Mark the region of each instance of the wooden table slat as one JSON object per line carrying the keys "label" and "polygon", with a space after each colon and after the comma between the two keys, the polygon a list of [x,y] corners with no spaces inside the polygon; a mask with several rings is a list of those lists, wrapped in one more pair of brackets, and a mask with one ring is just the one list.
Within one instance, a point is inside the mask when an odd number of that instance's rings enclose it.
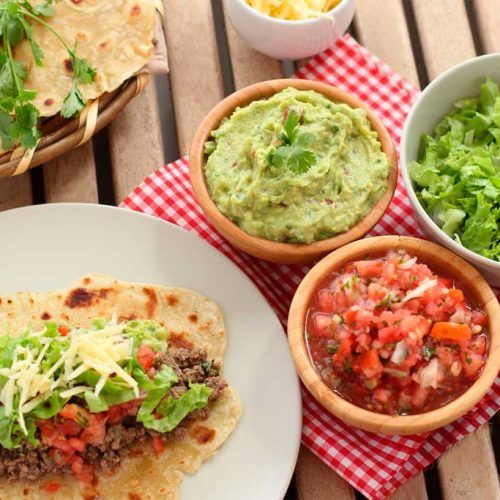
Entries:
{"label": "wooden table slat", "polygon": [[[419,86],[418,76],[412,49],[411,41],[403,6],[403,0],[384,0],[384,8],[380,8],[380,0],[357,0],[357,9],[355,19],[356,31],[360,42],[368,48],[373,53],[379,57],[396,71],[405,76],[415,87]],[[390,29],[381,29],[382,26],[390,27]]]}
{"label": "wooden table slat", "polygon": [[415,476],[411,478],[402,485],[390,498],[390,500],[427,500],[428,498],[426,487],[425,479],[423,473],[420,473]]}
{"label": "wooden table slat", "polygon": [[323,463],[311,452],[303,446],[301,446],[299,457],[295,472],[298,500],[355,500],[354,490],[349,486],[347,482]]}
{"label": "wooden table slat", "polygon": [[225,19],[226,30],[234,77],[235,88],[239,89],[260,81],[279,78],[283,77],[282,67],[280,62],[265,56],[254,50],[245,43],[239,36],[232,26],[226,14]]}
{"label": "wooden table slat", "polygon": [[161,131],[161,126],[156,94],[156,87],[153,77],[139,96],[135,97],[110,125],[108,130],[113,177],[115,200],[118,205],[144,178],[156,169],[164,165],[165,161]]}
{"label": "wooden table slat", "polygon": [[499,0],[475,0],[473,3],[474,10],[478,21],[480,37],[486,52],[496,52],[500,51],[500,4]]}
{"label": "wooden table slat", "polygon": [[174,103],[180,152],[183,156],[188,153],[194,133],[207,112],[224,97],[224,93],[214,26],[211,3],[207,0],[184,0],[180,2],[176,0],[166,0],[167,14],[165,18],[165,26],[169,59],[171,85]]}
{"label": "wooden table slat", "polygon": [[444,454],[438,462],[442,489],[445,500],[467,500],[471,499],[490,500],[500,500],[500,487],[490,435],[489,424],[485,424],[475,432],[469,435]]}
{"label": "wooden table slat", "polygon": [[432,80],[441,73],[464,60],[475,56],[475,49],[464,1],[460,0],[427,0],[423,1],[414,1],[413,4],[424,57],[429,77]]}
{"label": "wooden table slat", "polygon": [[44,166],[45,201],[48,203],[59,202],[73,202],[98,203],[98,193],[94,157],[91,140],[77,149],[73,150],[54,160]]}
{"label": "wooden table slat", "polygon": [[0,179],[0,211],[24,206],[32,204],[32,195],[31,182],[29,174],[25,174],[17,177]]}

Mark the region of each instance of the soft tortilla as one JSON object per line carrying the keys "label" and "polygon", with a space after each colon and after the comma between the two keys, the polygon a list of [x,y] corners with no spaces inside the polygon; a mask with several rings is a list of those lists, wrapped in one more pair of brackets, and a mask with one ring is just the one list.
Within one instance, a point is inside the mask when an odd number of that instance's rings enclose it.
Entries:
{"label": "soft tortilla", "polygon": [[[153,44],[155,20],[155,2],[151,0],[61,0],[54,3],[55,15],[45,19],[66,41],[72,49],[77,42],[77,56],[86,58],[91,66],[98,71],[94,83],[80,86],[82,93],[87,100],[96,98],[106,92],[112,91],[144,66],[152,57],[154,49]],[[60,111],[65,97],[71,88],[72,73],[67,52],[63,46],[47,28],[34,21],[32,26],[35,39],[44,51],[43,67],[37,67],[34,63],[28,41],[23,41],[15,50],[15,58],[26,65],[30,71],[25,84],[26,88],[38,92],[34,104],[40,111],[41,116],[52,116]],[[34,4],[40,3],[44,0],[36,0]]]}
{"label": "soft tortilla", "polygon": [[[80,279],[68,289],[54,292],[38,293],[26,292],[0,297],[0,322],[13,332],[21,330],[27,326],[41,327],[48,319],[80,326],[88,326],[95,317],[108,318],[115,313],[121,320],[132,319],[151,319],[163,325],[169,332],[169,345],[188,348],[199,347],[206,350],[209,358],[221,361],[226,345],[226,338],[223,318],[219,307],[208,299],[187,289],[124,282],[99,274],[91,274]],[[233,431],[241,415],[241,405],[239,397],[232,388],[227,388],[211,406],[211,411],[207,419],[192,422],[187,429],[187,437],[181,441],[168,441],[165,452],[159,457],[154,456],[149,446],[139,448],[124,460],[116,472],[111,475],[100,474],[98,487],[99,499],[177,499],[179,486],[185,473],[194,474],[203,462],[212,456]],[[48,476],[40,482],[19,481],[11,483],[0,481],[0,500],[15,498],[46,499],[48,495],[43,486],[52,481],[60,482],[61,489],[49,497],[54,499],[72,499],[89,498],[89,492],[84,491],[78,481],[68,474],[64,476]]]}

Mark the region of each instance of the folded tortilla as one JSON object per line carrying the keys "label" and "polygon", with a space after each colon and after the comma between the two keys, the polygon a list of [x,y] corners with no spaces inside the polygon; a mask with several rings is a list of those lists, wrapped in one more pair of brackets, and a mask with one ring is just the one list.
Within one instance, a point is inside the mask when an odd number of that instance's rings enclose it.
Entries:
{"label": "folded tortilla", "polygon": [[[44,19],[59,33],[72,49],[76,44],[78,56],[87,59],[90,65],[98,71],[94,83],[79,86],[86,100],[97,98],[106,92],[112,91],[148,63],[154,52],[153,41],[156,16],[154,0],[61,0],[54,3],[55,15]],[[29,73],[25,84],[26,88],[38,92],[34,104],[40,111],[40,116],[52,116],[60,111],[65,97],[71,88],[72,76],[72,67],[66,49],[47,28],[36,22],[32,22],[33,36],[44,52],[43,67],[37,67],[34,63],[29,44],[26,40],[15,48],[15,59],[28,67]],[[43,0],[35,0],[32,4],[43,3]]]}
{"label": "folded tortilla", "polygon": [[[115,313],[121,322],[136,319],[151,319],[165,327],[169,333],[168,346],[191,349],[200,347],[207,352],[208,358],[221,362],[226,344],[225,326],[221,312],[217,304],[197,293],[186,289],[123,282],[101,274],[91,274],[77,281],[69,289],[52,292],[25,292],[0,297],[0,324],[5,325],[9,330],[18,332],[27,326],[42,327],[45,321],[52,320],[77,326],[90,327],[94,318],[109,318]],[[185,439],[168,441],[164,452],[157,458],[149,445],[135,448],[122,462],[118,468],[111,476],[97,470],[98,483],[95,491],[89,492],[72,475],[48,475],[38,482],[24,481],[8,482],[0,477],[0,500],[19,498],[37,500],[52,498],[56,500],[91,498],[97,492],[100,499],[177,499],[179,486],[185,473],[194,474],[205,460],[209,459],[226,440],[236,426],[242,412],[240,399],[235,390],[228,386],[214,403],[210,403],[210,414],[206,420],[195,420],[188,425]],[[56,480],[61,486],[58,492],[49,495],[44,488],[46,484]]]}

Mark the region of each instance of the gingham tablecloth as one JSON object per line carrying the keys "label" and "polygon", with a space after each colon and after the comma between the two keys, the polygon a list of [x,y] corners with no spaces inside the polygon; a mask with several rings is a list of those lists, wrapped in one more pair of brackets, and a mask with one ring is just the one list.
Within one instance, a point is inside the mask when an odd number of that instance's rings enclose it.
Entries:
{"label": "gingham tablecloth", "polygon": [[[500,378],[497,383],[474,409],[457,421],[425,436],[389,436],[377,435],[354,428],[327,413],[303,387],[303,444],[363,494],[372,499],[384,499],[409,478],[428,466],[449,447],[490,419],[500,407]],[[188,160],[184,158],[159,169],[144,180],[140,186],[123,201],[122,206],[163,218],[199,235],[218,249],[245,271],[265,296],[285,328],[288,309],[295,290],[310,266],[274,265],[249,256],[236,249],[223,239],[207,221],[194,198],[188,176]],[[385,64],[347,35],[336,44],[335,48],[317,56],[296,74],[300,78],[318,80],[334,85],[356,95],[370,106],[383,120],[395,143],[399,145],[403,124],[418,91]],[[400,176],[392,205],[369,235],[397,234],[422,236],[411,208]]]}

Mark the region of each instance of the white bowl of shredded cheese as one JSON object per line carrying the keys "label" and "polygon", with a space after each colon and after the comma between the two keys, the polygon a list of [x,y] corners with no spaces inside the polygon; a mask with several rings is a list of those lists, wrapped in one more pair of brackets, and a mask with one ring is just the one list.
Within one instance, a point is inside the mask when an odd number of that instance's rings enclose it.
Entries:
{"label": "white bowl of shredded cheese", "polygon": [[242,38],[254,49],[275,59],[300,59],[310,57],[323,51],[332,46],[338,38],[344,34],[353,18],[355,10],[355,0],[225,0],[227,13],[232,25]]}

